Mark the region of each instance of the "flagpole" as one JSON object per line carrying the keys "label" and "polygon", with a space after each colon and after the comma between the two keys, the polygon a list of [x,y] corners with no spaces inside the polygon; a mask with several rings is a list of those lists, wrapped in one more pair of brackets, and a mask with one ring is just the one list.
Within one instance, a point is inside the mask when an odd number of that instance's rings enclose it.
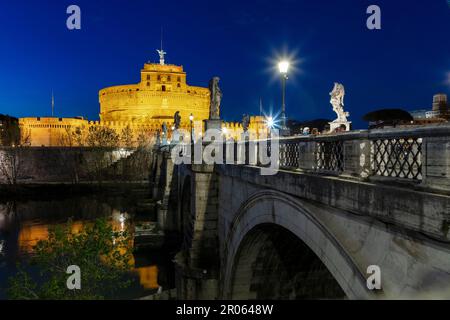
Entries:
{"label": "flagpole", "polygon": [[52,111],[53,112],[51,113],[53,118],[54,114],[54,98],[53,89],[52,91],[52,102],[51,103]]}

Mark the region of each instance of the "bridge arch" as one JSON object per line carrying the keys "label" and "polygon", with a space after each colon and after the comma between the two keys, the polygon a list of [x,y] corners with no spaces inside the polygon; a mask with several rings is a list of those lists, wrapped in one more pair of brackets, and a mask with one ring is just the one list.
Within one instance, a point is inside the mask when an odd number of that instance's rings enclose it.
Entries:
{"label": "bridge arch", "polygon": [[[327,228],[307,209],[302,200],[271,190],[265,190],[255,193],[241,205],[231,224],[224,248],[226,253],[223,262],[225,267],[223,277],[223,297],[229,299],[281,299],[314,298],[333,298],[366,299],[372,297],[366,286],[366,281],[363,274],[351,257]],[[307,280],[312,277],[321,277],[321,286],[313,287],[313,283],[317,283],[317,279]]]}

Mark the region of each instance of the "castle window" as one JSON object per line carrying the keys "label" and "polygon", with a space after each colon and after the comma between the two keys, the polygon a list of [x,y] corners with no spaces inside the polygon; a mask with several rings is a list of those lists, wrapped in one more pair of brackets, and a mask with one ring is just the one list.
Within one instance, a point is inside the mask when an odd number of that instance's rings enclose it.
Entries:
{"label": "castle window", "polygon": [[166,86],[164,84],[161,89],[163,89],[161,90],[165,92],[166,90]]}
{"label": "castle window", "polygon": [[150,85],[150,83],[148,81],[146,85],[147,85],[148,88]]}
{"label": "castle window", "polygon": [[171,81],[171,76],[169,74],[167,77],[167,81]]}
{"label": "castle window", "polygon": [[161,76],[159,75],[158,74],[157,80],[160,81],[161,80]]}
{"label": "castle window", "polygon": [[179,89],[181,87],[180,83],[178,83],[177,86]]}
{"label": "castle window", "polygon": [[150,75],[147,75],[147,81],[151,80],[150,79]]}
{"label": "castle window", "polygon": [[178,83],[179,82],[181,81],[181,77],[179,75],[177,78]]}

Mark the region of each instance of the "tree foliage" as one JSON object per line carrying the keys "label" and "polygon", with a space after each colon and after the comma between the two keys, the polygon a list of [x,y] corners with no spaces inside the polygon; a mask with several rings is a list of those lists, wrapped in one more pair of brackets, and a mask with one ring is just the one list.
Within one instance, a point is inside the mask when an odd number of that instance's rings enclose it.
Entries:
{"label": "tree foliage", "polygon": [[133,147],[133,131],[128,124],[126,127],[122,129],[120,139],[122,146],[128,148]]}
{"label": "tree foliage", "polygon": [[370,122],[383,121],[410,121],[414,120],[410,113],[404,110],[400,109],[382,109],[370,112],[363,116],[363,120]]}
{"label": "tree foliage", "polygon": [[92,147],[111,147],[113,148],[118,146],[119,142],[119,136],[114,129],[106,127],[97,126],[93,126],[89,128],[89,130],[86,139],[87,146]]}
{"label": "tree foliage", "polygon": [[[48,240],[41,240],[36,244],[30,263],[39,270],[39,276],[36,280],[30,271],[26,272],[23,266],[19,267],[19,272],[9,280],[8,296],[12,299],[102,299],[110,297],[119,290],[128,287],[132,283],[127,277],[132,256],[129,234],[122,232],[116,232],[105,219],[100,219],[84,227],[78,232],[74,231],[73,224],[69,221],[66,225],[49,228],[49,235]],[[81,271],[81,290],[68,290],[67,285],[67,280],[70,275],[66,273],[67,268],[72,265],[79,266]]]}

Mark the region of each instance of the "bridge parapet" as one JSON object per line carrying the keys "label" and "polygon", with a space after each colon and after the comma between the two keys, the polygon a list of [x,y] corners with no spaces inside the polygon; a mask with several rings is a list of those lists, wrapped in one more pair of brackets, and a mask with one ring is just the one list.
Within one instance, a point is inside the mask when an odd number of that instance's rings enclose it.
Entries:
{"label": "bridge parapet", "polygon": [[[356,131],[331,135],[303,136],[265,140],[260,140],[225,143],[224,163],[263,166],[261,156],[265,151],[270,157],[273,143],[278,142],[278,165],[280,169],[286,170],[301,171],[306,173],[321,174],[347,177],[378,182],[391,182],[411,184],[425,188],[446,191],[450,191],[450,125],[445,125],[422,127]],[[263,145],[267,150],[261,150]]]}

